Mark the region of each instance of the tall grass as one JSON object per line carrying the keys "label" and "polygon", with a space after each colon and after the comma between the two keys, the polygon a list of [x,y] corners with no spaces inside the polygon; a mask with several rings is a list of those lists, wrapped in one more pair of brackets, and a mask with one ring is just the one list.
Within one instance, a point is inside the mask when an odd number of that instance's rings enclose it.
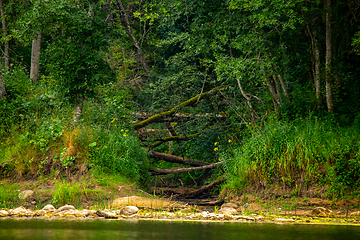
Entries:
{"label": "tall grass", "polygon": [[5,182],[1,182],[0,185],[0,208],[12,208],[17,207],[20,201],[18,195],[20,192],[16,190],[19,188],[18,184],[12,184]]}
{"label": "tall grass", "polygon": [[94,135],[96,141],[90,144],[92,154],[91,155],[91,162],[97,166],[99,166],[105,171],[119,174],[139,183],[146,180],[148,173],[147,166],[148,162],[146,152],[141,147],[138,139],[135,137],[129,134],[129,130],[119,127],[114,126],[106,130],[102,129],[98,129]]}
{"label": "tall grass", "polygon": [[360,127],[356,124],[349,127],[341,127],[328,121],[321,121],[314,118],[310,118],[299,122],[289,122],[273,121],[269,123],[264,127],[260,129],[252,129],[248,137],[243,139],[243,143],[234,148],[233,160],[229,161],[226,165],[227,172],[229,173],[229,185],[235,188],[242,188],[249,182],[261,181],[271,183],[276,179],[289,186],[301,180],[303,184],[314,182],[332,186],[333,194],[336,192],[336,186],[343,186],[340,188],[350,190],[360,186]]}

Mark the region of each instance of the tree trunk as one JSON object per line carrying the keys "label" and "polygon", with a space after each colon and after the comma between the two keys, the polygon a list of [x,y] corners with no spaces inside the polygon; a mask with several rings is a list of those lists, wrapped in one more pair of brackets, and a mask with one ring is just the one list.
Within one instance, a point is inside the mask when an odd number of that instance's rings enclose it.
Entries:
{"label": "tree trunk", "polygon": [[247,94],[243,89],[239,78],[237,76],[236,78],[237,82],[241,93],[243,97],[247,100],[247,103],[250,109],[251,113],[251,122],[254,127],[255,123],[255,118],[254,113],[255,115],[254,110],[252,104],[250,100],[250,98]]}
{"label": "tree trunk", "polygon": [[140,62],[147,75],[149,76],[149,68],[145,60],[144,54],[143,53],[133,33],[129,22],[128,17],[122,2],[121,0],[118,0],[118,4],[120,8],[121,14],[123,18],[124,25],[126,32],[127,32],[130,39],[137,50]]}
{"label": "tree trunk", "polygon": [[267,76],[265,75],[267,74],[263,73],[264,76],[269,90],[271,95],[271,96],[274,106],[275,111],[278,112],[279,108],[278,110],[278,105],[281,105],[277,98],[276,90],[274,84],[271,79]]}
{"label": "tree trunk", "polygon": [[41,29],[38,33],[37,37],[33,40],[32,45],[31,65],[30,79],[35,83],[33,84],[37,84],[38,80],[40,64],[40,59],[41,45],[42,31]]}
{"label": "tree trunk", "polygon": [[73,123],[74,124],[78,123],[79,119],[80,120],[82,112],[83,106],[83,99],[80,100],[80,101],[74,104],[74,108]]}
{"label": "tree trunk", "polygon": [[3,80],[3,76],[1,67],[1,63],[0,66],[0,100],[6,95],[6,91],[5,86]]}
{"label": "tree trunk", "polygon": [[186,168],[182,167],[173,168],[169,169],[150,169],[150,172],[154,173],[157,175],[161,175],[175,173],[187,172],[208,169],[220,166],[225,162],[218,162],[216,163],[215,163],[203,166]]}
{"label": "tree trunk", "polygon": [[317,31],[314,25],[312,23],[311,27],[312,29],[311,30],[309,25],[307,25],[307,29],[311,39],[312,48],[313,56],[313,71],[314,77],[315,95],[319,106],[321,102],[321,87],[320,78],[321,74],[320,69],[321,64],[320,61],[320,52],[319,45],[317,37]]}
{"label": "tree trunk", "polygon": [[[4,39],[8,38],[7,37],[7,31],[5,15],[3,4],[2,0],[0,0],[0,8],[2,20],[3,32]],[[9,41],[7,40],[5,40],[4,61],[4,63],[5,71],[9,70]]]}
{"label": "tree trunk", "polygon": [[206,165],[210,165],[210,163],[197,160],[194,160],[176,156],[168,154],[162,153],[156,151],[150,150],[148,153],[149,156],[155,158],[163,160],[167,162],[176,163],[193,166],[197,167],[200,166]]}
{"label": "tree trunk", "polygon": [[290,102],[290,98],[288,93],[287,88],[285,84],[284,80],[281,74],[279,72],[278,74],[278,78],[280,82],[281,86],[283,90],[283,92],[288,102]]}
{"label": "tree trunk", "polygon": [[334,112],[333,100],[331,82],[331,64],[332,58],[331,27],[331,0],[326,0],[326,49],[325,70],[326,86],[325,84],[326,94],[326,98],[327,108],[328,112]]}

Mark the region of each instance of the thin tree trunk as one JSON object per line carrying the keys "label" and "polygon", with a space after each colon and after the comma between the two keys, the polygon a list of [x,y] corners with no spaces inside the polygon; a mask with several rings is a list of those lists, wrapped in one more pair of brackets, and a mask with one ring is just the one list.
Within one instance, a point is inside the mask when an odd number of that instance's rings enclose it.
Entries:
{"label": "thin tree trunk", "polygon": [[278,80],[274,74],[272,77],[276,92],[275,92],[277,100],[279,104],[280,105],[282,106],[283,105],[280,92],[280,86]]}
{"label": "thin tree trunk", "polygon": [[279,72],[278,74],[278,78],[282,88],[284,94],[288,102],[290,102],[290,98],[288,92],[288,91],[283,78],[281,74]]}
{"label": "thin tree trunk", "polygon": [[317,38],[317,33],[316,29],[312,24],[312,28],[311,30],[309,25],[307,25],[307,29],[311,39],[312,48],[313,56],[313,71],[314,77],[315,95],[319,106],[321,102],[321,90],[320,75],[321,77],[320,67],[321,63],[320,62],[320,53],[319,44]]}
{"label": "thin tree trunk", "polygon": [[163,153],[151,150],[147,153],[150,157],[166,161],[166,162],[183,164],[186,165],[188,165],[196,167],[206,165],[210,165],[210,163],[197,160],[189,159],[173,155]]}
{"label": "thin tree trunk", "polygon": [[74,124],[78,123],[78,122],[80,119],[82,114],[83,106],[83,99],[80,100],[80,101],[74,104],[74,108],[73,123]]}
{"label": "thin tree trunk", "polygon": [[125,29],[128,34],[129,37],[136,49],[137,49],[140,62],[147,75],[149,75],[149,68],[145,60],[145,58],[140,46],[139,45],[132,31],[125,9],[121,0],[118,0],[118,5],[120,6],[121,16],[122,14]]}
{"label": "thin tree trunk", "polygon": [[6,95],[6,91],[5,86],[3,80],[3,76],[1,67],[1,63],[0,66],[0,100]]}
{"label": "thin tree trunk", "polygon": [[319,104],[321,103],[321,93],[320,74],[320,51],[318,41],[316,37],[316,30],[314,30],[314,42],[313,46],[314,50],[314,72],[315,70],[314,76],[315,94]]}
{"label": "thin tree trunk", "polygon": [[168,169],[150,169],[150,172],[152,172],[158,175],[162,175],[166,174],[177,173],[185,172],[196,171],[213,168],[216,167],[220,166],[225,162],[218,162],[216,163],[215,163],[203,166],[186,168],[183,167],[183,168],[180,167]]}
{"label": "thin tree trunk", "polygon": [[326,11],[327,9],[326,16],[326,46],[325,73],[326,83],[325,87],[326,91],[326,96],[327,108],[328,112],[334,112],[333,100],[331,82],[331,67],[332,53],[331,32],[331,0],[326,0]]}
{"label": "thin tree trunk", "polygon": [[252,104],[250,100],[250,98],[243,89],[239,78],[237,77],[236,77],[239,88],[242,95],[247,101],[247,103],[250,109],[251,113],[251,122],[253,126],[255,125],[255,121],[254,110]]}
{"label": "thin tree trunk", "polygon": [[30,79],[35,83],[33,84],[37,84],[38,80],[40,65],[40,59],[41,45],[42,31],[41,29],[38,33],[37,37],[33,40],[32,45],[31,65]]}
{"label": "thin tree trunk", "polygon": [[[6,24],[5,13],[2,0],[0,0],[0,8],[2,21],[3,33],[4,39],[8,38],[7,37],[7,28]],[[6,72],[9,68],[9,42],[7,39],[5,42],[4,59],[4,64],[5,70]]]}

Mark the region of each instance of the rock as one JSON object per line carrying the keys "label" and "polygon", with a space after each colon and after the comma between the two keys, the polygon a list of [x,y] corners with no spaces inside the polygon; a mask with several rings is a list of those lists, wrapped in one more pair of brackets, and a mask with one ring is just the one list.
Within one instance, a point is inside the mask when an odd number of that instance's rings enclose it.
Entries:
{"label": "rock", "polygon": [[353,212],[349,215],[352,216],[356,217],[354,216],[360,216],[360,211],[355,211],[357,212]]}
{"label": "rock", "polygon": [[9,214],[12,215],[23,215],[28,211],[22,206],[18,207],[19,208],[9,210]]}
{"label": "rock", "polygon": [[0,217],[4,217],[9,216],[9,213],[8,212],[4,210],[0,210]]}
{"label": "rock", "polygon": [[242,215],[238,216],[233,216],[234,219],[240,220],[255,221],[255,218],[250,216],[247,216]]}
{"label": "rock", "polygon": [[106,216],[105,211],[98,209],[100,210],[97,210],[95,214],[100,217],[105,217]]}
{"label": "rock", "polygon": [[58,209],[57,212],[59,212],[71,210],[75,210],[75,207],[71,205],[67,205],[67,204],[63,206]]}
{"label": "rock", "polygon": [[312,210],[311,214],[313,215],[326,216],[331,215],[333,212],[330,210],[323,207],[316,207],[316,208]]}
{"label": "rock", "polygon": [[231,202],[227,203],[225,203],[221,206],[221,210],[223,208],[234,208],[235,209],[239,207],[236,203],[232,203]]}
{"label": "rock", "polygon": [[296,221],[292,219],[280,218],[276,218],[275,221],[280,222],[294,222]]}
{"label": "rock", "polygon": [[46,212],[45,210],[38,210],[34,212],[34,216],[39,216],[37,217],[41,216],[45,216]]}
{"label": "rock", "polygon": [[29,197],[31,197],[34,193],[34,191],[30,190],[23,190],[25,191],[21,191],[18,196],[20,199],[25,200]]}
{"label": "rock", "polygon": [[100,217],[111,218],[109,219],[113,218],[114,219],[119,217],[120,216],[116,213],[118,212],[113,212],[106,209],[104,210],[98,210],[96,211],[96,215]]}
{"label": "rock", "polygon": [[120,210],[120,214],[127,215],[131,215],[135,214],[140,210],[135,206],[127,206],[125,207]]}
{"label": "rock", "polygon": [[49,204],[45,206],[42,210],[49,211],[55,211],[56,210],[53,205]]}
{"label": "rock", "polygon": [[90,210],[84,209],[79,212],[79,213],[85,217],[87,217],[91,215],[96,215],[96,211],[94,210]]}
{"label": "rock", "polygon": [[237,210],[235,208],[229,207],[224,207],[223,209],[223,207],[216,213],[220,214],[229,215],[238,214]]}

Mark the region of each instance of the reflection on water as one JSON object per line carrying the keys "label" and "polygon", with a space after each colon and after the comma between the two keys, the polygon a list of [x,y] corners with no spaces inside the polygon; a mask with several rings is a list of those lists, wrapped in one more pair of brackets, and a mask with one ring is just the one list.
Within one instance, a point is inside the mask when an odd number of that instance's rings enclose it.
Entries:
{"label": "reflection on water", "polygon": [[89,239],[103,240],[108,239],[120,239],[133,240],[154,239],[159,240],[180,239],[211,240],[217,239],[232,240],[260,240],[264,239],[271,240],[293,239],[316,240],[341,240],[360,239],[360,227],[348,226],[303,225],[286,225],[251,223],[225,223],[197,222],[167,221],[134,221],[112,220],[57,220],[23,219],[19,220],[13,219],[0,219],[0,239]]}

